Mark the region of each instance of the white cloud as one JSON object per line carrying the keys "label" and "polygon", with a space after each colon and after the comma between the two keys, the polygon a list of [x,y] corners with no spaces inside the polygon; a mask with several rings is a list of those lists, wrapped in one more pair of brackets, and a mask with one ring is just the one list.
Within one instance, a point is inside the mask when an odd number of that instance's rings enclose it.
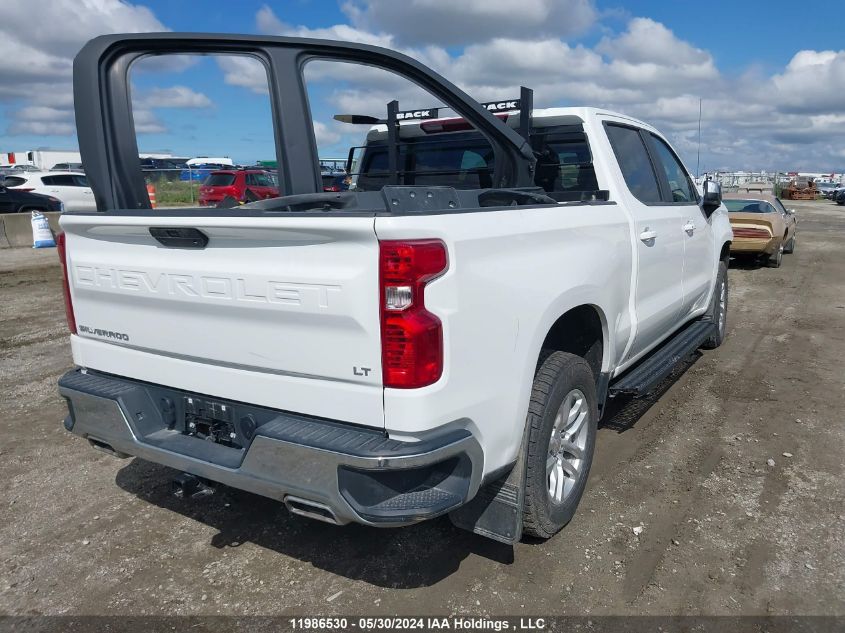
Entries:
{"label": "white cloud", "polygon": [[521,0],[516,4],[510,0],[350,0],[343,5],[343,9],[353,25],[361,32],[391,33],[402,45],[464,45],[497,37],[509,37],[540,38],[553,34],[561,38],[582,33],[594,23],[597,13],[592,0]]}
{"label": "white cloud", "polygon": [[19,121],[13,123],[10,127],[9,133],[13,135],[30,134],[35,135],[54,136],[69,136],[75,133],[75,127],[73,123],[50,121]]}
{"label": "white cloud", "polygon": [[666,66],[713,63],[710,54],[676,37],[673,32],[664,25],[649,18],[637,17],[630,21],[626,32],[616,37],[604,37],[596,47],[596,51],[616,59],[622,59],[631,64],[639,64],[654,63]]}
{"label": "white cloud", "polygon": [[271,8],[265,4],[256,14],[256,24],[260,33],[269,34],[348,41],[359,43],[382,46],[393,46],[393,37],[383,33],[376,34],[344,24],[335,25],[330,27],[313,29],[303,26],[296,26],[288,24],[279,19]]}
{"label": "white cloud", "polygon": [[837,112],[845,111],[845,51],[822,51],[802,50],[795,54],[782,73],[776,75],[771,79],[776,89],[776,100],[783,110],[802,113]]}
{"label": "white cloud", "polygon": [[315,138],[318,146],[330,146],[341,140],[341,134],[333,130],[327,124],[314,120],[313,125],[315,134]]}
{"label": "white cloud", "polygon": [[255,59],[243,56],[231,55],[225,55],[216,57],[216,62],[223,73],[224,82],[230,85],[246,88],[257,94],[269,94],[267,73],[264,66]]}
{"label": "white cloud", "polygon": [[[168,30],[147,7],[119,0],[31,0],[25,3],[7,2],[3,4],[0,22],[0,101],[10,101],[24,106],[13,111],[7,134],[61,135],[66,136],[74,134],[72,106],[72,58],[86,42],[97,35],[122,32],[127,33]],[[36,109],[30,105],[44,106],[48,109]]]}
{"label": "white cloud", "polygon": [[178,85],[165,88],[154,88],[141,94],[132,100],[134,107],[151,108],[207,108],[213,105],[211,99],[203,93],[195,91],[188,87]]}
{"label": "white cloud", "polygon": [[150,109],[133,109],[133,117],[136,134],[150,134],[163,133],[167,132],[167,128],[156,116]]}

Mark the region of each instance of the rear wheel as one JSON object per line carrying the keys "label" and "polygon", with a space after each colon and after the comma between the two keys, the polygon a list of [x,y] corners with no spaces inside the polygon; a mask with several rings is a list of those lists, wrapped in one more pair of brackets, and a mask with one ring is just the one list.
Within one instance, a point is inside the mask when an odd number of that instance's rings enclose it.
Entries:
{"label": "rear wheel", "polygon": [[523,523],[525,533],[539,538],[550,538],[571,520],[583,494],[593,457],[598,416],[595,378],[589,364],[582,358],[566,352],[545,351],[535,377],[527,420],[529,427]]}
{"label": "rear wheel", "polygon": [[794,253],[796,237],[798,236],[794,235],[786,244],[784,248],[784,254],[790,254]]}
{"label": "rear wheel", "polygon": [[35,207],[23,207],[18,210],[18,213],[32,213],[30,212],[46,213],[47,211],[46,209]]}
{"label": "rear wheel", "polygon": [[782,259],[784,251],[784,245],[782,241],[778,246],[778,247],[774,254],[770,255],[766,261],[766,266],[773,268],[779,268],[782,263]]}

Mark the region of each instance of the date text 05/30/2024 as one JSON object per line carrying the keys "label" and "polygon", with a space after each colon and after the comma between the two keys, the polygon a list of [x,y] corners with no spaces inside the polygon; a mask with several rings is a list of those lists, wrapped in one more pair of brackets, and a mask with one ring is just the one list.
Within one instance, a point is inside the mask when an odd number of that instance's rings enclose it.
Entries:
{"label": "date text 05/30/2024", "polygon": [[487,630],[492,631],[538,631],[546,628],[546,622],[544,618],[525,617],[513,618],[446,617],[362,617],[358,618],[338,617],[298,617],[288,619],[293,630],[315,630],[319,631],[332,630],[444,630],[471,631]]}

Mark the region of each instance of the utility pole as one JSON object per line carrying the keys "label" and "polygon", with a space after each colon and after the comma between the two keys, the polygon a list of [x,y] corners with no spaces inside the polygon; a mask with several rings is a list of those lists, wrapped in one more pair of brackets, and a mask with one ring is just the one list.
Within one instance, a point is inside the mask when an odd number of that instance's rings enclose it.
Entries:
{"label": "utility pole", "polygon": [[700,175],[699,171],[700,161],[701,132],[702,101],[701,97],[699,100],[699,108],[698,131],[698,143],[697,158],[696,177],[697,181]]}

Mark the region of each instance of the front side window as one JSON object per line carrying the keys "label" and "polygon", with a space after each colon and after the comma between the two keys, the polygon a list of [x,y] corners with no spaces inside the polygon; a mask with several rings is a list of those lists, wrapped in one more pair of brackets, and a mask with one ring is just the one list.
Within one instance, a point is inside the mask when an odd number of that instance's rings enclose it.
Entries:
{"label": "front side window", "polygon": [[613,150],[628,188],[637,199],[646,204],[662,202],[656,175],[645,145],[638,130],[623,126],[608,124],[606,128]]}
{"label": "front side window", "polygon": [[697,194],[685,169],[668,145],[660,138],[651,133],[652,141],[658,158],[668,182],[669,193],[671,197],[669,201],[679,203],[698,203]]}

